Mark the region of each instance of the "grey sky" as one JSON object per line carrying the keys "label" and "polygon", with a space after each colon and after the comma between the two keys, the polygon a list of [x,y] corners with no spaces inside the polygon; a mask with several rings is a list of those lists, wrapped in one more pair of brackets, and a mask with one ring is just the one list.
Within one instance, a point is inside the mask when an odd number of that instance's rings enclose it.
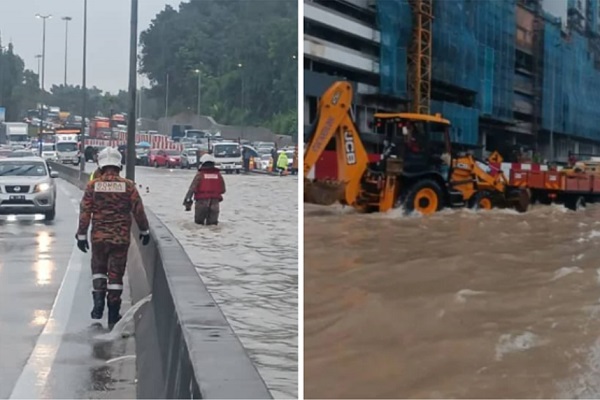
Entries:
{"label": "grey sky", "polygon": [[[15,47],[15,52],[23,58],[27,68],[37,72],[38,64],[35,54],[42,54],[42,20],[34,18],[37,12],[43,15],[52,14],[52,18],[46,21],[46,47],[45,88],[48,89],[53,84],[61,84],[64,80],[64,56],[65,22],[61,19],[64,15],[74,18],[69,23],[68,74],[68,84],[82,84],[83,32],[83,0],[0,0],[0,32],[4,46],[11,40]],[[128,87],[129,53],[130,0],[88,0],[87,87],[96,86],[101,89],[114,92]],[[147,28],[156,14],[168,4],[177,9],[182,0],[139,0],[138,21],[138,28],[140,32]]]}

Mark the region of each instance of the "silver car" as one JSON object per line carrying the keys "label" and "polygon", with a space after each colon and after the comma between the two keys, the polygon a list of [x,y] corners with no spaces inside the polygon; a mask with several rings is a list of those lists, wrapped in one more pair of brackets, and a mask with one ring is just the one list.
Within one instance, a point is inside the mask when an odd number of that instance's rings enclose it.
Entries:
{"label": "silver car", "polygon": [[20,158],[10,158],[0,159],[0,214],[44,214],[46,220],[50,221],[55,218],[56,202],[56,185],[54,179],[58,177],[58,172],[51,172],[44,159],[37,157],[24,157]]}

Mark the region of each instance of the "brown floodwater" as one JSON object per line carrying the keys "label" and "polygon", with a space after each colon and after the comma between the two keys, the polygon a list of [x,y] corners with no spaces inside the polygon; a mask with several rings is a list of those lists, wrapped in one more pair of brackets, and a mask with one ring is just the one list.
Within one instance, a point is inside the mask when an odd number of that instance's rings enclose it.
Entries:
{"label": "brown floodwater", "polygon": [[448,210],[430,217],[402,216],[397,210],[387,214],[360,215],[338,206],[326,207],[305,204],[304,389],[306,398],[599,398],[600,388],[600,205],[594,205],[575,213],[558,206],[535,206],[526,215],[504,210],[474,212],[469,210]]}

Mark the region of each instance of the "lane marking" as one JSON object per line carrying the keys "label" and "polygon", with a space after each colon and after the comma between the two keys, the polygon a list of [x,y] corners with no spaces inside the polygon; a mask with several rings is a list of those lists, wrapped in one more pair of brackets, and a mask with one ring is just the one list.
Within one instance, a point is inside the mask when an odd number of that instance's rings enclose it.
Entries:
{"label": "lane marking", "polygon": [[33,350],[11,394],[10,399],[22,398],[29,399],[41,398],[58,350],[62,342],[71,313],[75,297],[76,289],[81,277],[83,254],[78,254],[79,250],[74,246],[64,277],[54,302],[50,316],[42,332],[39,337]]}
{"label": "lane marking", "polygon": [[[42,332],[38,338],[35,346],[22,372],[17,381],[9,399],[26,399],[43,398],[44,389],[47,384],[49,375],[53,365],[59,348],[62,342],[75,300],[76,289],[81,278],[82,268],[85,255],[79,252],[78,248],[74,245],[66,271],[53,304],[49,318]],[[72,199],[66,189],[59,185],[60,190]]]}

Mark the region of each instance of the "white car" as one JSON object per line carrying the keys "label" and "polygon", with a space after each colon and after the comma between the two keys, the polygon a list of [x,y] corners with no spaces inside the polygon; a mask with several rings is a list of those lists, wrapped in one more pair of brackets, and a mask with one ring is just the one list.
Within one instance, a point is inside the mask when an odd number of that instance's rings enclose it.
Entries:
{"label": "white car", "polygon": [[21,158],[12,158],[0,159],[0,214],[44,214],[46,220],[50,221],[55,218],[56,202],[56,185],[54,179],[58,177],[58,173],[50,171],[46,162],[40,157],[25,157]]}
{"label": "white car", "polygon": [[42,158],[46,160],[47,161],[57,161],[58,159],[58,154],[56,150],[56,146],[53,144],[44,144],[42,148]]}

